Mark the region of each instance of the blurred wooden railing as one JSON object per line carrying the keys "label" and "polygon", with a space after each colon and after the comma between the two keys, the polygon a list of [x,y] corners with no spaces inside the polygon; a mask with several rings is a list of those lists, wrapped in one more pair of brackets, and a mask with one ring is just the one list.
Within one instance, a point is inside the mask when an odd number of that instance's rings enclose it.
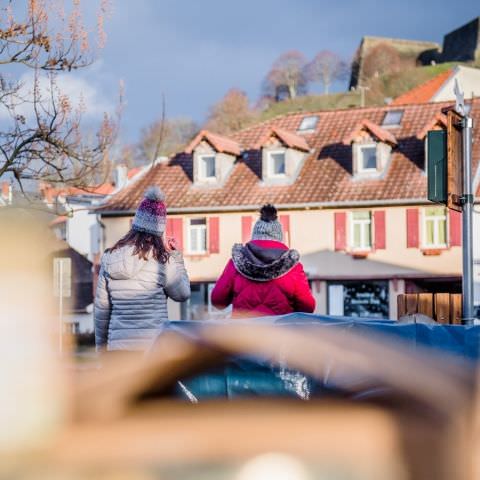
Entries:
{"label": "blurred wooden railing", "polygon": [[461,320],[462,316],[462,294],[438,293],[414,293],[412,294],[401,294],[397,296],[397,304],[398,310],[397,318],[407,315],[414,314],[423,314],[433,319],[442,324],[462,324]]}

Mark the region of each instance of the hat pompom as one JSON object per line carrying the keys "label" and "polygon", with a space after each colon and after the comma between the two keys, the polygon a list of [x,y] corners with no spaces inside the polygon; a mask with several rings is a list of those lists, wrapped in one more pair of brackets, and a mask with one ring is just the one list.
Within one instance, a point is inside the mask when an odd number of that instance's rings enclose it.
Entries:
{"label": "hat pompom", "polygon": [[276,221],[277,219],[277,212],[276,208],[272,205],[270,204],[266,204],[261,208],[260,212],[260,216],[261,220],[265,222],[269,222]]}
{"label": "hat pompom", "polygon": [[146,190],[145,194],[145,198],[154,201],[160,202],[164,202],[165,200],[165,196],[160,187],[156,186],[151,186]]}

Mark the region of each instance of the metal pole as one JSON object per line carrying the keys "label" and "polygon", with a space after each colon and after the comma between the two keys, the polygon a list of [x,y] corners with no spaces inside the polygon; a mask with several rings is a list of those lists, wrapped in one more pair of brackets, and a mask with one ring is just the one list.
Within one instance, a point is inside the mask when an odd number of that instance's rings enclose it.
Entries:
{"label": "metal pole", "polygon": [[463,148],[464,200],[462,210],[463,270],[462,288],[463,290],[463,305],[462,309],[463,323],[467,325],[472,325],[474,319],[473,302],[474,304],[473,287],[473,214],[474,198],[472,190],[472,167],[471,156],[473,120],[467,113],[463,120]]}

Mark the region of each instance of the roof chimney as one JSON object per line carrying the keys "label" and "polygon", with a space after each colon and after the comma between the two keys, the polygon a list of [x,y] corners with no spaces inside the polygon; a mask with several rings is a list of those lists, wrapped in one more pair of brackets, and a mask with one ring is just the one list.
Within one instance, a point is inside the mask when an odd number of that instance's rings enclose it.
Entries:
{"label": "roof chimney", "polygon": [[1,195],[2,199],[6,201],[7,205],[12,203],[12,186],[10,182],[6,181],[3,181],[1,185]]}
{"label": "roof chimney", "polygon": [[126,185],[128,178],[128,170],[126,166],[124,165],[117,165],[115,169],[115,175],[114,173],[115,181],[115,185],[116,189],[121,189]]}

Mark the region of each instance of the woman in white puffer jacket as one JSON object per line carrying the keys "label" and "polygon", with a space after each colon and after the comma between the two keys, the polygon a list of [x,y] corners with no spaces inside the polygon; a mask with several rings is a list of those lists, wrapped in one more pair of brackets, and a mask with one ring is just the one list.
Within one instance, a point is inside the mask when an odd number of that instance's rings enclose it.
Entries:
{"label": "woman in white puffer jacket", "polygon": [[168,321],[167,302],[168,297],[178,302],[186,301],[190,296],[190,284],[181,253],[177,250],[174,239],[165,239],[166,209],[163,195],[158,187],[150,187],[135,214],[131,230],[111,248],[106,250],[102,258],[96,292],[94,313],[95,329],[95,337],[97,349],[117,350],[147,350]]}

